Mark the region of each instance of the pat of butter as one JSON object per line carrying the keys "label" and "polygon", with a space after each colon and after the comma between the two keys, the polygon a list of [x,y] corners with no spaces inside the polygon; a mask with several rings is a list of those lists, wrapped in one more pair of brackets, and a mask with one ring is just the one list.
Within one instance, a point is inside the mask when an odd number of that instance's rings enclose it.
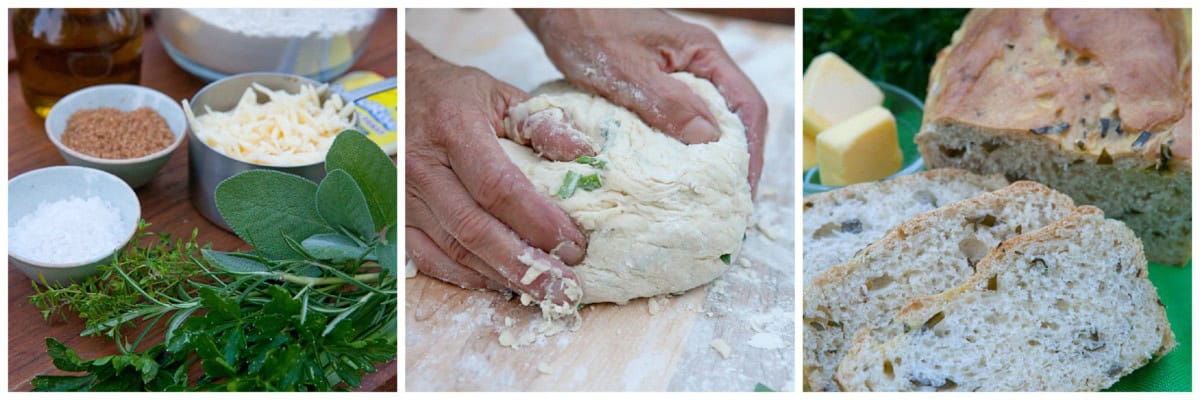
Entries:
{"label": "pat of butter", "polygon": [[803,135],[803,154],[802,158],[803,170],[807,170],[816,165],[817,165],[816,148],[816,143],[814,137],[806,135]]}
{"label": "pat of butter", "polygon": [[813,136],[873,107],[882,105],[884,96],[880,89],[871,81],[835,54],[830,52],[819,55],[812,60],[803,77],[804,134]]}
{"label": "pat of butter", "polygon": [[826,130],[817,137],[817,157],[820,168],[820,177],[823,184],[830,185],[845,185],[882,179],[899,170],[903,160],[898,141],[895,120],[891,112],[882,107],[876,106]]}

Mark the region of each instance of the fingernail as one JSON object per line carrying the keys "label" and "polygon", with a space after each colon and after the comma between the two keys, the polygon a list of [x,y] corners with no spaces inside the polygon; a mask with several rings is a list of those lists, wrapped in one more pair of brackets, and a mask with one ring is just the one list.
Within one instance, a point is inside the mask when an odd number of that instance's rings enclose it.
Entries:
{"label": "fingernail", "polygon": [[681,139],[684,143],[691,144],[697,144],[710,142],[718,139],[718,133],[715,127],[701,116],[696,116],[686,124],[680,132]]}
{"label": "fingernail", "polygon": [[572,241],[565,241],[560,243],[550,252],[561,260],[568,264],[576,264],[582,261],[585,255],[585,251]]}

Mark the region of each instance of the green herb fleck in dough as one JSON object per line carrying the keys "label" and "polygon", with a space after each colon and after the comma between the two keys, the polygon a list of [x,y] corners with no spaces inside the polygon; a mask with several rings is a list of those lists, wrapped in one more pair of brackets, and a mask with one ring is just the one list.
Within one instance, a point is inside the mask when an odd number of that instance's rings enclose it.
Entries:
{"label": "green herb fleck in dough", "polygon": [[567,171],[562,184],[557,194],[560,199],[566,199],[571,197],[575,192],[580,179],[580,175],[573,171]]}
{"label": "green herb fleck in dough", "polygon": [[578,183],[578,187],[587,191],[592,191],[598,189],[602,186],[602,182],[598,174],[590,174],[581,177]]}
{"label": "green herb fleck in dough", "polygon": [[578,163],[592,166],[598,169],[604,169],[606,165],[606,161],[596,158],[588,156],[579,156],[574,162]]}
{"label": "green herb fleck in dough", "polygon": [[725,263],[726,265],[730,265],[731,263],[731,253],[727,253],[720,256],[721,261]]}

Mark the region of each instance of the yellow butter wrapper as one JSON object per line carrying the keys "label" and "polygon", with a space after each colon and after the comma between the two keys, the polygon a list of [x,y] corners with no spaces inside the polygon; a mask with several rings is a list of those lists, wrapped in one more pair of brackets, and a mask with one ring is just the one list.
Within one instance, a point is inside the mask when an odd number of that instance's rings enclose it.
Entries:
{"label": "yellow butter wrapper", "polygon": [[[356,102],[357,128],[365,133],[389,155],[396,155],[397,151],[398,131],[398,102],[397,89],[393,88],[389,90],[372,95]],[[371,71],[356,71],[347,74],[333,82],[337,85],[341,85],[346,91],[351,90],[383,80],[383,76]]]}

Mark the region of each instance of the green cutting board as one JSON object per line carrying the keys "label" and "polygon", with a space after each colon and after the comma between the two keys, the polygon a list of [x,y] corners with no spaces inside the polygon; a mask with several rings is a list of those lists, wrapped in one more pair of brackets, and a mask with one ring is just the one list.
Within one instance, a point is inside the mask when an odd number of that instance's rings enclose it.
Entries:
{"label": "green cutting board", "polygon": [[1124,377],[1106,391],[1157,391],[1190,392],[1192,388],[1191,380],[1192,370],[1192,315],[1191,261],[1183,268],[1154,263],[1149,263],[1149,278],[1155,285],[1162,301],[1166,308],[1167,315],[1178,344],[1172,352]]}

